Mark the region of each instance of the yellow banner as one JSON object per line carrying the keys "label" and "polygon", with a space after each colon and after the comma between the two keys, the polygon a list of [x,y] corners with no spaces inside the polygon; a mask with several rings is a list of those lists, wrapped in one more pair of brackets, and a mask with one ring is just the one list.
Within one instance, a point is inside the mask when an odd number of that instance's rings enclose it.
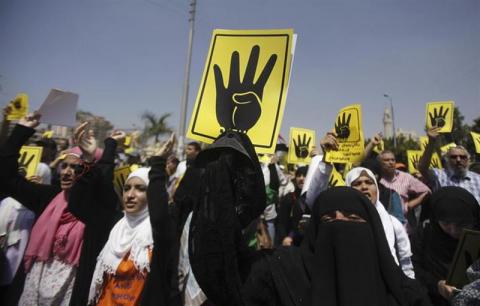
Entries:
{"label": "yellow banner", "polygon": [[48,139],[52,138],[54,134],[53,130],[49,130],[45,131],[42,135],[42,138],[46,138]]}
{"label": "yellow banner", "polygon": [[121,197],[123,193],[123,188],[125,184],[126,180],[128,176],[131,172],[131,170],[130,166],[124,166],[119,168],[115,169],[114,174],[114,178],[113,185],[114,183],[114,188],[118,195]]}
{"label": "yellow banner", "polygon": [[284,30],[214,30],[203,75],[187,133],[187,137],[208,143],[212,143],[224,130],[235,130],[247,133],[258,153],[273,153],[276,143],[282,120],[285,105],[292,59],[292,47],[293,29]]}
{"label": "yellow banner", "polygon": [[349,162],[353,163],[361,160],[364,153],[364,146],[362,126],[361,117],[362,119],[361,104],[354,104],[341,109],[337,116],[335,123],[335,131],[337,135],[337,140],[339,144],[339,148],[338,151],[329,151],[326,155],[326,161],[334,163],[345,163]]}
{"label": "yellow banner", "polygon": [[329,182],[328,186],[330,187],[345,186],[345,182],[341,174],[333,167],[331,174],[329,178]]}
{"label": "yellow banner", "polygon": [[[418,164],[422,156],[424,151],[422,150],[407,150],[408,168],[409,173],[413,174],[419,172],[418,168]],[[429,168],[433,168],[442,169],[442,166],[440,158],[436,152],[432,156]]]}
{"label": "yellow banner", "polygon": [[426,108],[426,125],[427,129],[434,127],[440,127],[440,133],[449,133],[452,131],[453,123],[454,101],[439,101],[437,102],[431,102],[427,103]]}
{"label": "yellow banner", "polygon": [[293,164],[306,164],[310,163],[311,159],[310,154],[313,149],[315,145],[315,130],[291,127],[290,130],[289,146],[288,157],[288,163]]}
{"label": "yellow banner", "polygon": [[9,104],[11,111],[9,115],[7,116],[7,120],[18,120],[24,117],[28,114],[29,104],[29,99],[27,94],[23,93],[19,93],[14,99],[9,102]]}
{"label": "yellow banner", "polygon": [[37,168],[42,156],[43,148],[38,146],[23,146],[20,150],[20,156],[18,160],[19,173],[26,177],[30,177],[36,175]]}
{"label": "yellow banner", "polygon": [[475,146],[476,153],[479,154],[480,154],[480,133],[472,132],[470,132]]}

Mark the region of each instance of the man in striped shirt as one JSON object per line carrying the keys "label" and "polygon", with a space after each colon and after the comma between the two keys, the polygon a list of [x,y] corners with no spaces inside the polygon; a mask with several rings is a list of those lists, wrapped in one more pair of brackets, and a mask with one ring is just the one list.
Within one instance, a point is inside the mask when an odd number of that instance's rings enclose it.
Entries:
{"label": "man in striped shirt", "polygon": [[426,196],[430,193],[430,189],[423,183],[408,173],[400,171],[395,168],[396,160],[393,152],[386,150],[378,154],[378,159],[381,165],[382,176],[380,182],[381,183],[388,188],[395,190],[401,196],[404,213],[420,205]]}

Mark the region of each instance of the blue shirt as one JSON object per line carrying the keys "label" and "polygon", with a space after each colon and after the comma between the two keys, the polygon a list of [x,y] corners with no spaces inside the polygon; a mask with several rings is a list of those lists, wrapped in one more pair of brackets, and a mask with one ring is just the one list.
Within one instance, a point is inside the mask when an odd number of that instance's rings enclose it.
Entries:
{"label": "blue shirt", "polygon": [[432,170],[435,178],[435,184],[434,188],[435,190],[441,187],[450,186],[454,186],[461,187],[465,189],[471,193],[476,199],[480,205],[480,175],[471,171],[467,171],[465,176],[463,177],[458,176],[445,169],[438,169],[434,168],[430,170]]}

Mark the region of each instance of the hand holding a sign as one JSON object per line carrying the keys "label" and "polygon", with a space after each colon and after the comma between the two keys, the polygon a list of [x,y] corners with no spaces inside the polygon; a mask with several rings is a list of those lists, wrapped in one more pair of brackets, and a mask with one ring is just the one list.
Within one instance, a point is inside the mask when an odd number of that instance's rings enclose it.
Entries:
{"label": "hand holding a sign", "polygon": [[439,131],[441,130],[441,127],[433,127],[427,130],[427,135],[429,139],[428,143],[433,143],[437,140],[439,135],[440,135]]}
{"label": "hand holding a sign", "polygon": [[336,134],[331,132],[328,132],[320,141],[320,145],[324,153],[333,150],[333,151],[338,150],[339,144],[336,138]]}
{"label": "hand holding a sign", "polygon": [[89,122],[84,122],[74,130],[74,144],[78,146],[81,150],[83,154],[86,161],[94,161],[95,152],[97,148],[97,142],[95,138],[92,130],[87,130]]}
{"label": "hand holding a sign", "polygon": [[227,87],[225,87],[222,72],[219,66],[215,64],[213,68],[214,69],[216,89],[216,115],[219,125],[226,130],[233,129],[246,132],[256,124],[261,114],[261,107],[264,87],[275,65],[277,58],[277,54],[272,54],[262,71],[257,81],[254,83],[255,74],[258,62],[260,50],[259,46],[255,45],[251,51],[248,63],[245,72],[242,82],[240,78],[239,52],[235,51],[231,54],[230,73]]}
{"label": "hand holding a sign", "polygon": [[19,120],[18,124],[21,125],[31,128],[35,128],[40,124],[39,120],[41,116],[38,112],[33,112],[35,113],[30,114]]}

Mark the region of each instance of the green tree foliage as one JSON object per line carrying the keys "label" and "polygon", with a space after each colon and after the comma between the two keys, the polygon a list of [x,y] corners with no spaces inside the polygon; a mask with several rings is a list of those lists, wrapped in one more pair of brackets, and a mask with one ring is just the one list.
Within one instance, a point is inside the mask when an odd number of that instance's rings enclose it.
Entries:
{"label": "green tree foliage", "polygon": [[158,117],[157,115],[149,111],[145,111],[140,118],[145,121],[145,126],[143,132],[141,136],[142,140],[147,141],[153,137],[156,143],[158,141],[160,136],[167,133],[169,133],[173,130],[167,125],[167,120],[171,114],[169,113],[165,113]]}
{"label": "green tree foliage", "polygon": [[411,138],[404,135],[397,135],[397,146],[395,149],[393,143],[393,138],[384,139],[384,145],[386,150],[392,151],[395,155],[397,161],[405,164],[406,166],[408,160],[406,150],[419,150],[420,146],[418,142]]}

